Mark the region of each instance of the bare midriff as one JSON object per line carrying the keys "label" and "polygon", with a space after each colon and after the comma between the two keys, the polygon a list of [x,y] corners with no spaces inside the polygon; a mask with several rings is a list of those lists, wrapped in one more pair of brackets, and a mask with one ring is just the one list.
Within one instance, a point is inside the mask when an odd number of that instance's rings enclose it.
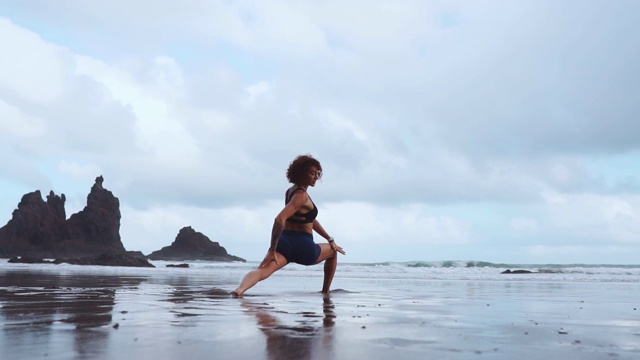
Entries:
{"label": "bare midriff", "polygon": [[284,230],[299,231],[311,234],[313,233],[313,223],[303,224],[287,222],[285,222]]}

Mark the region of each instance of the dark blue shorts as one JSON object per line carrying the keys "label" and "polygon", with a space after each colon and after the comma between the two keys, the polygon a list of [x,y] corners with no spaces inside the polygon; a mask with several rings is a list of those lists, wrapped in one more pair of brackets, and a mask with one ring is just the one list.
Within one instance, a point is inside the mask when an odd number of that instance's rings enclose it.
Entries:
{"label": "dark blue shorts", "polygon": [[303,265],[311,265],[315,264],[321,252],[320,246],[314,243],[312,234],[300,231],[284,230],[280,236],[276,249],[277,252],[284,256],[287,261],[297,263]]}

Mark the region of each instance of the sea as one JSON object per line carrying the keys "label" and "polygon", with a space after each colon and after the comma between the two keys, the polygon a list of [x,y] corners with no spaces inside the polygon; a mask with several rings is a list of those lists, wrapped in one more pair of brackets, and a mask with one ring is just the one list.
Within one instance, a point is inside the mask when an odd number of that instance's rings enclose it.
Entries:
{"label": "sea", "polygon": [[[476,261],[446,260],[444,261],[419,261],[368,263],[339,263],[335,276],[335,282],[341,279],[386,280],[439,280],[454,281],[458,280],[492,281],[583,282],[605,282],[640,283],[640,265],[594,264],[511,264]],[[218,282],[229,284],[237,282],[248,272],[256,268],[260,262],[164,261],[150,261],[156,268],[109,267],[62,264],[12,264],[3,259],[0,262],[0,272],[15,271],[43,272],[60,275],[88,274],[140,276],[188,276],[205,282],[213,278]],[[323,278],[323,265],[311,266],[304,266],[296,264],[290,264],[273,275],[295,279]],[[506,270],[524,270],[528,273],[517,273],[505,274]],[[188,268],[166,267],[179,264],[187,264]]]}

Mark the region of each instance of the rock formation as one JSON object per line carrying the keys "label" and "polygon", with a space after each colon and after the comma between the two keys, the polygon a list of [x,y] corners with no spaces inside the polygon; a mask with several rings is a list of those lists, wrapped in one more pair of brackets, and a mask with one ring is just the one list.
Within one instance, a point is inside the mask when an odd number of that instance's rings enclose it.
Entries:
{"label": "rock formation", "polygon": [[152,260],[202,260],[225,261],[239,261],[244,262],[245,260],[237,256],[229,255],[224,247],[220,246],[218,242],[212,242],[208,237],[201,233],[196,231],[189,226],[181,229],[172,244],[152,253],[148,257]]}
{"label": "rock formation", "polygon": [[56,258],[69,258],[95,257],[104,254],[125,254],[126,252],[119,235],[120,220],[119,201],[111,192],[102,187],[103,179],[101,175],[96,180],[88,196],[86,207],[81,211],[72,215],[67,221],[64,205],[66,200],[64,194],[57,196],[51,190],[46,202],[42,199],[40,190],[24,195],[8,223],[0,229],[0,257],[8,258],[18,256],[49,259]]}
{"label": "rock formation", "polygon": [[4,227],[0,228],[0,257],[26,256],[37,258],[52,258],[56,256],[64,241],[68,236],[66,224],[66,216],[64,207],[65,195],[57,196],[51,191],[47,198],[47,202],[43,201],[40,191],[24,194],[17,208],[12,214],[12,218]]}
{"label": "rock formation", "polygon": [[[83,210],[66,219],[65,206],[65,195],[55,195],[52,190],[44,201],[39,190],[24,195],[8,223],[0,229],[0,258],[12,258],[12,262],[35,263],[59,263],[63,262],[75,264],[123,266],[152,266],[141,252],[127,252],[122,243],[119,232],[121,217],[118,198],[103,187],[103,176],[98,176],[87,198],[87,204]],[[172,245],[152,253],[150,257],[157,260],[185,260],[244,261],[244,259],[228,254],[224,248],[190,227],[184,227],[179,233]],[[47,261],[42,259],[57,259],[54,261]]]}
{"label": "rock formation", "polygon": [[105,254],[122,254],[126,252],[121,240],[119,232],[121,215],[119,208],[119,200],[110,191],[103,188],[103,177],[99,176],[95,181],[87,198],[87,204],[83,210],[75,214],[71,215],[67,222],[69,243],[79,245],[73,252],[73,257],[87,257]]}
{"label": "rock formation", "polygon": [[514,270],[513,271],[509,269],[508,269],[500,273],[503,274],[529,274],[533,273],[533,271],[527,270],[520,270],[522,269]]}

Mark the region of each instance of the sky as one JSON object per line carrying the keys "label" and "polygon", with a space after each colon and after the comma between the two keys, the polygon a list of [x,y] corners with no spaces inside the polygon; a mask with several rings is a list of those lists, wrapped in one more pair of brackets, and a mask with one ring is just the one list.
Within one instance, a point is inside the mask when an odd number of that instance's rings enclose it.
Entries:
{"label": "sky", "polygon": [[261,260],[269,245],[272,222],[284,204],[287,166],[299,154],[311,154],[323,164],[323,179],[308,192],[319,208],[318,220],[347,252],[339,261],[356,262],[471,260],[516,264],[640,264],[640,2],[633,0],[438,1],[408,0],[245,1],[183,0],[93,1],[71,0],[0,0],[0,227],[8,222],[23,195],[36,190],[65,194],[67,216],[81,210],[97,175],[120,201],[122,242],[127,249],[149,253],[172,243],[181,228],[188,225],[224,246],[229,253],[254,261]]}

